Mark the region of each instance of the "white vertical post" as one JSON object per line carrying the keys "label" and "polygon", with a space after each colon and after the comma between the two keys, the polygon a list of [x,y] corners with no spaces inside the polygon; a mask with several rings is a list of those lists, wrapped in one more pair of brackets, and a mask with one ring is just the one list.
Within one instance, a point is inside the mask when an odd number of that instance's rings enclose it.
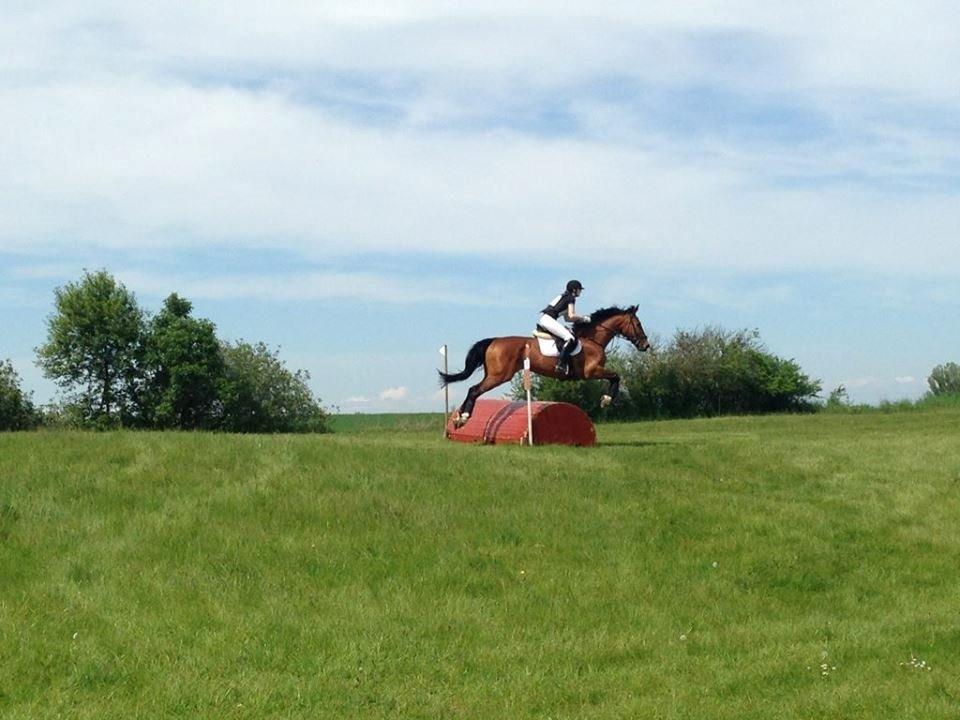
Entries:
{"label": "white vertical post", "polygon": [[[443,423],[443,437],[446,438],[447,434],[446,426],[450,416],[449,407],[449,387],[445,383],[444,388],[445,409]],[[444,373],[449,373],[448,362],[448,347],[445,343],[439,350],[444,359]]]}
{"label": "white vertical post", "polygon": [[531,366],[529,354],[529,345],[525,350],[523,383],[526,391],[527,409],[528,442],[531,447],[534,443],[532,421],[532,400],[531,393],[532,387],[531,370]]}

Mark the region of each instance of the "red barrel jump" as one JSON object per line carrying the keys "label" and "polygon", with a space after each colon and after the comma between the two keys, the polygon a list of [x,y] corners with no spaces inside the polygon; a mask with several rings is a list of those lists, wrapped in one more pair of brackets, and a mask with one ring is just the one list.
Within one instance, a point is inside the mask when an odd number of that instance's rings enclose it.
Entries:
{"label": "red barrel jump", "polygon": [[[454,429],[452,418],[447,421],[447,438],[459,442],[493,444],[527,444],[527,403],[522,401],[492,400],[481,399],[476,402],[472,416],[462,428]],[[533,402],[532,407],[533,445],[548,444],[560,444],[582,446],[590,446],[596,444],[596,433],[593,424],[585,412],[572,404],[557,402]]]}

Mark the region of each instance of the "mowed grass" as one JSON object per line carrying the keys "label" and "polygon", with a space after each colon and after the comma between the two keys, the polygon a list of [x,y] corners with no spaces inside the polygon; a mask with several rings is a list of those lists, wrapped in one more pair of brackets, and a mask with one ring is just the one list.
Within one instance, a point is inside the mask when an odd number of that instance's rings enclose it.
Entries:
{"label": "mowed grass", "polygon": [[437,427],[322,436],[270,437],[149,433],[0,435],[0,718],[956,718],[960,706],[960,411],[944,410],[903,414],[744,418],[600,426],[596,449],[480,447],[444,442]]}

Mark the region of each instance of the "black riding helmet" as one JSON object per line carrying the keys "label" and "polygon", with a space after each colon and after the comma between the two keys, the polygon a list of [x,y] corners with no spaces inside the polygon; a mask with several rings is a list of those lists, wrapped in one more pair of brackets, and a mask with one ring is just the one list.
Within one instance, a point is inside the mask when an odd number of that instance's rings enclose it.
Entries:
{"label": "black riding helmet", "polygon": [[565,287],[568,292],[573,292],[578,290],[580,291],[584,290],[582,284],[577,280],[570,280]]}

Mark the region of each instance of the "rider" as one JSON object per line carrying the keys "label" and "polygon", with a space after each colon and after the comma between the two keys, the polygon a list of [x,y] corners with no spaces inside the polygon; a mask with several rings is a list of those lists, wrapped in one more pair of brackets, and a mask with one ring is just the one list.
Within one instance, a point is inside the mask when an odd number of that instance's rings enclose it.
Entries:
{"label": "rider", "polygon": [[577,280],[572,280],[567,283],[565,292],[555,298],[542,310],[539,320],[539,325],[562,343],[557,362],[556,370],[559,375],[567,375],[569,371],[568,364],[570,355],[576,344],[576,339],[567,327],[557,320],[561,314],[565,314],[566,318],[569,322],[584,321],[589,323],[590,315],[580,316],[575,313],[575,302],[583,290],[582,284]]}

